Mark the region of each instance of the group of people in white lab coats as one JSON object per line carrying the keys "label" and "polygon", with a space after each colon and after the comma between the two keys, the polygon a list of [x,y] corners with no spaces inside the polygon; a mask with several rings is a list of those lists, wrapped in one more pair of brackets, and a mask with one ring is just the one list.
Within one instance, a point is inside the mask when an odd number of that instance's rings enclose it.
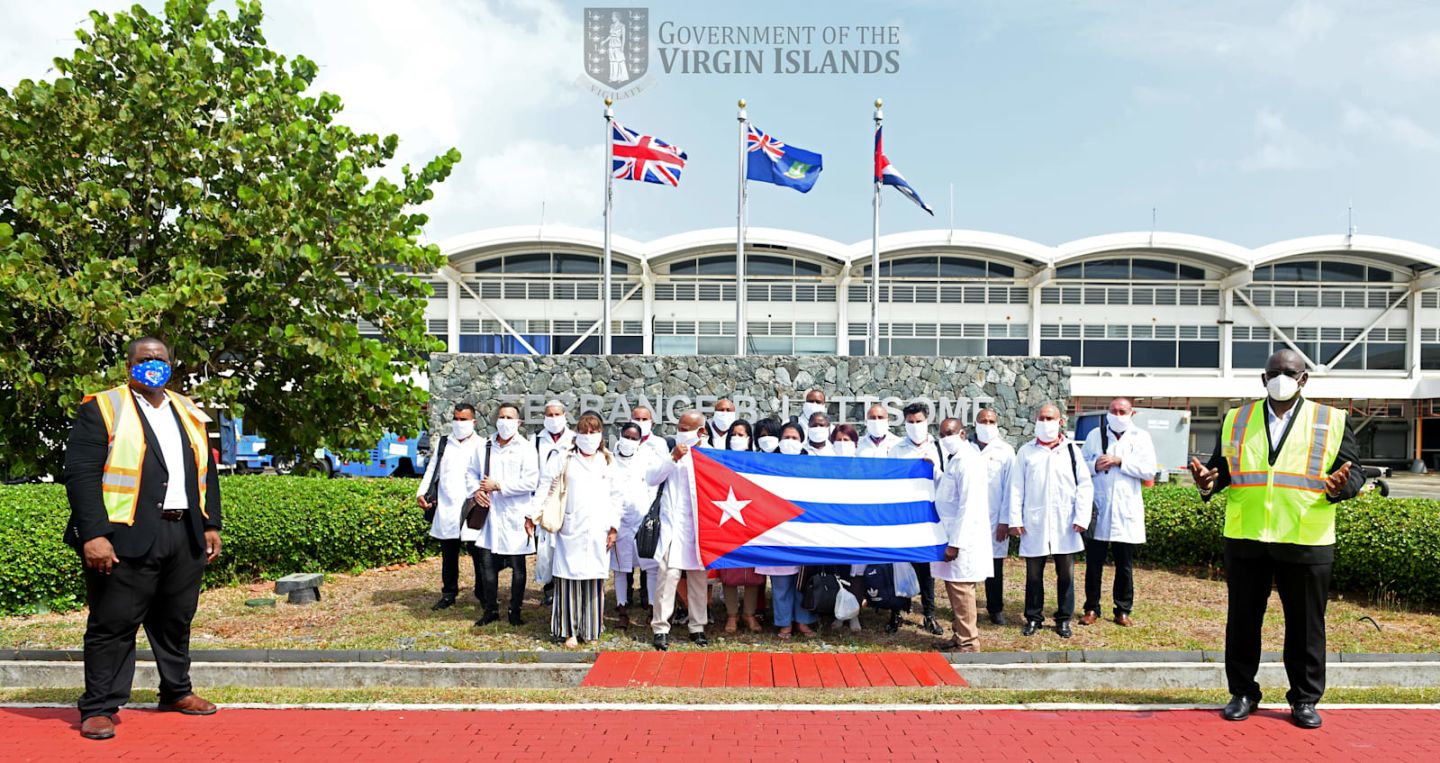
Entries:
{"label": "group of people in white lab coats", "polygon": [[[1105,422],[1081,446],[1065,437],[1060,410],[1047,403],[1036,413],[1035,436],[1016,451],[1001,435],[995,410],[980,410],[970,438],[959,419],[943,419],[932,436],[928,406],[917,402],[903,408],[904,436],[891,432],[890,411],[880,404],[867,410],[863,430],[830,421],[824,392],[811,389],[799,416],[790,422],[739,420],[732,400],[719,400],[709,418],[694,410],[680,416],[673,440],[655,434],[653,411],[637,406],[607,448],[599,415],[586,411],[570,430],[565,408],[558,400],[546,405],[544,427],[532,440],[519,433],[520,411],[510,403],[499,406],[491,437],[476,437],[473,406],[456,405],[452,430],[433,456],[416,496],[422,508],[435,511],[430,533],[441,542],[442,594],[433,609],[452,607],[458,593],[458,552],[470,548],[483,627],[499,619],[498,572],[512,570],[508,621],[520,625],[528,555],[547,548],[554,590],[547,594],[553,637],[571,646],[600,637],[606,579],[613,576],[617,626],[630,628],[632,607],[645,610],[655,649],[668,650],[672,622],[683,622],[692,643],[706,645],[711,582],[723,585],[727,633],[762,630],[757,615],[763,590],[770,588],[769,617],[780,638],[811,634],[818,618],[800,605],[805,569],[795,565],[732,571],[712,582],[699,556],[690,448],[717,448],[797,455],[927,459],[935,464],[935,506],[948,540],[944,561],[914,564],[920,588],[923,630],[938,635],[933,580],[942,580],[951,610],[953,637],[936,647],[960,652],[979,650],[978,589],[982,582],[990,622],[1004,625],[1003,562],[1016,535],[1027,567],[1023,633],[1034,634],[1044,622],[1044,570],[1053,559],[1058,582],[1055,631],[1068,638],[1074,609],[1073,555],[1088,551],[1083,624],[1098,620],[1101,574],[1107,558],[1114,558],[1114,620],[1128,626],[1133,603],[1132,550],[1145,539],[1141,485],[1155,470],[1154,449],[1143,429],[1129,426],[1133,406],[1123,398],[1113,401]],[[653,558],[640,555],[635,534],[653,507],[658,511],[658,540]],[[560,519],[558,531],[548,534],[540,521],[546,502]],[[893,633],[901,626],[900,608],[891,610],[886,630]],[[865,564],[828,570],[843,575],[862,575]],[[468,515],[487,509],[483,524]],[[858,617],[845,624],[859,631]]]}

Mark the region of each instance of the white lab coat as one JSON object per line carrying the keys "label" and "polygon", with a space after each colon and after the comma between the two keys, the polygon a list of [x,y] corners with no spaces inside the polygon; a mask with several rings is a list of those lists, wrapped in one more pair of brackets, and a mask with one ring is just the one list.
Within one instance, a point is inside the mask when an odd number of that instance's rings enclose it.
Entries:
{"label": "white lab coat", "polygon": [[[1020,447],[1012,472],[1009,511],[1011,527],[1023,527],[1025,532],[1021,537],[1020,553],[1022,557],[1035,557],[1083,551],[1083,539],[1073,526],[1087,527],[1090,520],[1093,491],[1089,471],[1085,466],[1079,445],[1066,438],[1052,450],[1033,440]],[[1075,459],[1072,467],[1071,451]]]}
{"label": "white lab coat", "polygon": [[599,451],[587,458],[575,450],[565,457],[569,464],[557,466],[557,475],[562,473],[566,484],[564,515],[560,531],[551,535],[554,547],[552,572],[554,576],[571,580],[594,580],[608,578],[610,571],[610,553],[606,546],[607,534],[620,524],[620,506],[624,499],[623,484],[618,467]]}
{"label": "white lab coat", "polygon": [[935,578],[952,582],[982,582],[993,575],[993,566],[990,539],[994,536],[990,518],[987,465],[977,450],[966,442],[950,459],[937,491],[935,503],[950,546],[958,550],[958,556],[951,562],[931,562],[931,572]]}
{"label": "white lab coat", "polygon": [[934,478],[937,485],[944,474],[941,447],[936,439],[927,436],[926,441],[918,445],[907,437],[899,438],[899,442],[891,449],[886,457],[902,459],[924,459],[930,461],[934,468]]}
{"label": "white lab coat", "polygon": [[624,497],[621,507],[621,515],[617,541],[611,556],[611,567],[613,571],[630,573],[637,566],[646,571],[658,570],[658,563],[653,559],[639,557],[636,548],[635,535],[649,510],[657,490],[646,482],[647,471],[661,458],[668,458],[668,454],[660,454],[656,449],[642,444],[634,455],[628,458],[614,454],[618,471],[617,477],[622,485],[621,491]]}
{"label": "white lab coat", "polygon": [[1008,535],[998,541],[994,541],[994,532],[1000,523],[1008,523],[1008,511],[1010,484],[1012,469],[1015,458],[1015,450],[1008,442],[998,439],[985,445],[980,454],[986,465],[988,477],[988,497],[990,513],[992,554],[993,558],[998,559],[1008,557],[1010,542]]}
{"label": "white lab coat", "polygon": [[[435,512],[430,531],[431,536],[438,539],[457,539],[461,537],[460,512],[465,499],[474,491],[466,490],[466,477],[474,449],[486,439],[473,434],[462,441],[455,439],[453,435],[446,435],[445,450],[440,471]],[[417,497],[424,497],[435,477],[437,458],[431,458],[417,490]]]}
{"label": "white lab coat", "polygon": [[1110,431],[1108,455],[1119,457],[1122,464],[1102,472],[1095,471],[1095,462],[1101,454],[1101,429],[1097,428],[1086,437],[1083,453],[1094,482],[1095,519],[1094,536],[1095,540],[1139,544],[1146,543],[1143,495],[1143,482],[1153,478],[1157,467],[1154,445],[1148,433],[1132,423],[1130,429],[1119,437]]}
{"label": "white lab coat", "polygon": [[901,438],[890,432],[886,432],[880,443],[876,443],[865,430],[861,429],[860,441],[857,445],[857,457],[864,457],[883,458],[889,456],[894,447],[899,443]]}
{"label": "white lab coat", "polygon": [[542,428],[534,437],[535,444],[534,453],[538,470],[537,488],[531,500],[530,515],[535,522],[535,539],[536,549],[541,544],[549,544],[553,549],[553,540],[548,532],[539,526],[538,519],[543,507],[543,500],[549,489],[563,462],[563,455],[574,448],[575,431],[567,427],[557,438]]}
{"label": "white lab coat", "polygon": [[715,430],[713,422],[707,421],[705,425],[701,430],[702,434],[701,438],[696,447],[702,448],[723,449],[726,447],[725,438],[726,432],[722,430],[720,431]]}
{"label": "white lab coat", "polygon": [[532,442],[517,433],[505,446],[498,446],[495,434],[479,444],[472,452],[466,479],[467,494],[473,494],[486,475],[484,470],[487,442],[490,448],[490,473],[500,485],[500,490],[490,494],[491,507],[484,527],[479,531],[461,528],[461,540],[474,542],[479,546],[499,555],[521,555],[534,553],[523,523],[532,511],[532,494],[539,484]]}
{"label": "white lab coat", "polygon": [[693,456],[688,452],[677,462],[668,455],[651,466],[647,474],[647,484],[653,487],[663,485],[660,509],[660,530],[655,559],[665,559],[667,568],[683,570],[704,570],[698,547],[697,515],[693,500]]}

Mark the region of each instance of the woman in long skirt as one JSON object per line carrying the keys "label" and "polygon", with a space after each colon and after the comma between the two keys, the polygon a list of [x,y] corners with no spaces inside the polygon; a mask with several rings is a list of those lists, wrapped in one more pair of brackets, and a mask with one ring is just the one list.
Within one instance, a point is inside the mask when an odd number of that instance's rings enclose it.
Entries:
{"label": "woman in long skirt", "polygon": [[597,640],[602,630],[605,579],[609,576],[610,552],[616,540],[623,498],[623,486],[618,467],[604,445],[600,417],[592,412],[586,412],[578,420],[574,449],[566,454],[564,466],[551,490],[559,490],[559,480],[565,480],[566,494],[562,526],[554,536],[553,575],[557,585],[552,610],[552,635],[558,639],[564,638],[566,647],[576,647],[579,642]]}

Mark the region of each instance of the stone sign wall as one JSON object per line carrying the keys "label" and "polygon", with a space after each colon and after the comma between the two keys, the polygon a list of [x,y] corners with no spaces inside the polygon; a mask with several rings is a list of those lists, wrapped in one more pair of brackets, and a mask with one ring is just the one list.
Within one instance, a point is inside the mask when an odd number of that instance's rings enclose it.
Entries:
{"label": "stone sign wall", "polygon": [[980,408],[995,408],[1003,434],[1013,443],[1032,435],[1034,413],[1044,402],[1054,402],[1063,408],[1070,395],[1068,359],[1062,357],[780,356],[698,356],[596,355],[542,356],[437,353],[430,356],[430,431],[443,432],[456,402],[469,402],[478,408],[477,430],[489,434],[499,401],[518,403],[527,434],[538,430],[546,401],[557,398],[567,404],[572,425],[581,411],[596,410],[608,424],[629,420],[631,406],[645,405],[653,410],[659,433],[672,434],[674,423],[684,411],[697,408],[708,416],[717,400],[727,397],[736,403],[739,417],[753,421],[769,416],[786,419],[798,414],[806,392],[813,387],[825,391],[834,423],[863,421],[865,409],[877,401],[889,408],[895,431],[901,431],[900,409],[915,399],[930,403],[932,423],[953,415],[970,424]]}

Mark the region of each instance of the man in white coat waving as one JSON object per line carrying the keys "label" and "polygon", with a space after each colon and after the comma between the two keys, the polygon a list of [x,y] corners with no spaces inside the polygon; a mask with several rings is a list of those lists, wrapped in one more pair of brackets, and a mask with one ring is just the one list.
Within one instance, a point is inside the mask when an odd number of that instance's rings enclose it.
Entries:
{"label": "man in white coat waving", "polygon": [[1025,623],[1021,632],[1027,636],[1034,635],[1044,623],[1044,573],[1047,559],[1054,558],[1057,580],[1056,634],[1065,639],[1073,635],[1070,624],[1074,608],[1073,555],[1083,550],[1082,534],[1090,521],[1093,493],[1090,473],[1079,453],[1080,447],[1064,435],[1062,418],[1057,405],[1045,403],[1036,414],[1035,438],[1020,447],[1012,473],[1009,514],[1009,533],[1021,536],[1020,555],[1026,560]]}
{"label": "man in white coat waving", "polygon": [[978,450],[968,443],[961,443],[949,459],[936,493],[936,508],[949,541],[944,562],[931,562],[932,577],[943,581],[953,613],[954,637],[949,641],[938,644],[937,648],[946,651],[979,652],[976,598],[976,585],[991,576],[991,532],[987,467]]}
{"label": "man in white coat waving", "polygon": [[1152,479],[1157,467],[1153,442],[1145,430],[1132,424],[1133,402],[1120,396],[1111,401],[1104,422],[1086,437],[1083,453],[1093,479],[1095,507],[1093,537],[1086,539],[1085,599],[1080,624],[1089,625],[1099,620],[1104,566],[1108,555],[1113,557],[1115,569],[1113,589],[1114,621],[1121,626],[1130,627],[1134,595],[1132,566],[1135,546],[1145,543],[1145,521],[1142,489],[1146,480]]}

